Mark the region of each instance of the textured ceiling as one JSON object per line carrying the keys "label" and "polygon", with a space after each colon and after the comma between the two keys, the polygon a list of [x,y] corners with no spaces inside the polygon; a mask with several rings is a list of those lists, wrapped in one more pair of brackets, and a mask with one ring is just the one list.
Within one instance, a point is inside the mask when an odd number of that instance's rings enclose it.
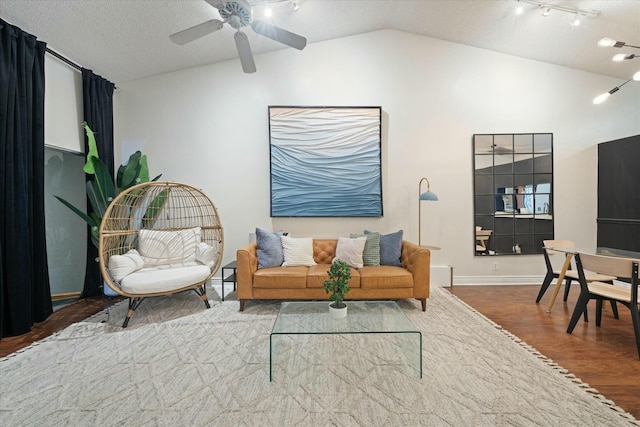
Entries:
{"label": "textured ceiling", "polygon": [[[553,10],[549,16],[542,17],[540,7],[525,4],[521,16],[514,13],[517,4],[515,0],[298,0],[299,9],[295,12],[290,1],[273,4],[274,16],[272,23],[304,36],[312,43],[383,29],[395,29],[624,79],[630,78],[640,67],[640,58],[618,63],[610,61],[614,53],[640,53],[640,49],[598,48],[595,43],[604,36],[640,46],[640,0],[603,0],[547,1],[554,5],[600,11],[600,16],[594,19],[584,18],[577,29],[570,26],[571,14]],[[171,34],[213,18],[220,18],[217,10],[201,0],[0,0],[0,17],[45,41],[50,48],[116,83],[158,74],[237,58],[232,29],[228,27],[183,46],[174,45],[167,37]],[[287,47],[258,35],[246,29],[260,73],[260,53]],[[254,6],[254,17],[261,17],[264,5]]]}

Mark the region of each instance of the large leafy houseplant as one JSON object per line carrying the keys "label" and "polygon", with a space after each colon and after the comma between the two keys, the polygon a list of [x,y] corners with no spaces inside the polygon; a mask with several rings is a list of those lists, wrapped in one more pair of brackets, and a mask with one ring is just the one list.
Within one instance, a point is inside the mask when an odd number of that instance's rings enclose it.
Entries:
{"label": "large leafy houseplant", "polygon": [[345,262],[337,258],[332,264],[328,273],[330,279],[323,281],[324,291],[330,294],[329,298],[332,302],[331,307],[338,309],[345,308],[344,298],[350,289],[348,285],[351,275],[351,270],[349,265]]}
{"label": "large leafy houseplant", "polygon": [[[59,196],[54,196],[86,222],[90,227],[92,243],[98,248],[99,242],[99,228],[106,209],[118,193],[134,185],[149,181],[149,171],[146,156],[138,150],[130,156],[128,162],[120,166],[117,172],[115,183],[107,167],[99,157],[94,133],[85,121],[83,125],[88,139],[88,147],[87,160],[83,169],[86,174],[93,175],[94,179],[87,181],[87,194],[92,211],[87,214]],[[157,211],[164,202],[164,193],[159,199],[154,201],[150,207]],[[152,181],[159,179],[161,175],[157,175]]]}

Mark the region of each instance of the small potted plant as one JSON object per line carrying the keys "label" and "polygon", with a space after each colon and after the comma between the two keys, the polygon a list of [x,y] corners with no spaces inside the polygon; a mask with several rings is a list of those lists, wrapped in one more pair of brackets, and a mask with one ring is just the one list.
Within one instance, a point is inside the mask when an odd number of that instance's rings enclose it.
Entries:
{"label": "small potted plant", "polygon": [[350,290],[348,285],[351,275],[351,270],[349,265],[344,261],[337,259],[332,264],[329,270],[329,279],[324,281],[323,284],[324,290],[330,295],[329,299],[333,301],[329,306],[332,317],[337,318],[344,318],[347,314],[347,306],[344,302],[344,297]]}

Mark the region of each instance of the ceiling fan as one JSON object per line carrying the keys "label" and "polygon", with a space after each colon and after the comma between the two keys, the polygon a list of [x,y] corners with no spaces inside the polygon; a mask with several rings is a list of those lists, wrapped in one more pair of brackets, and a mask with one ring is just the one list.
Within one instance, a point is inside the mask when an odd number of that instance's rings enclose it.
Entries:
{"label": "ceiling fan", "polygon": [[181,45],[188,43],[223,28],[225,22],[236,30],[234,37],[242,68],[245,73],[252,73],[256,71],[255,63],[247,35],[240,29],[249,25],[255,33],[256,33],[302,51],[306,45],[306,38],[262,21],[253,19],[253,9],[247,0],[204,0],[218,10],[223,20],[213,19],[168,36],[175,43]]}

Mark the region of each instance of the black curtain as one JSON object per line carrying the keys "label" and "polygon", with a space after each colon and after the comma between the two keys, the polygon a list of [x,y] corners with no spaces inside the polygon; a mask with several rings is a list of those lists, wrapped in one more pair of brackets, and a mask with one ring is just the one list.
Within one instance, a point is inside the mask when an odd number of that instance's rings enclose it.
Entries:
{"label": "black curtain", "polygon": [[47,44],[0,19],[0,209],[2,213],[0,228],[0,319],[2,336],[19,335],[29,331],[34,323],[43,321],[53,312],[52,306],[47,262],[44,209],[44,99],[45,93],[44,56]]}
{"label": "black curtain", "polygon": [[[84,119],[95,134],[97,147],[100,159],[105,163],[112,177],[114,177],[113,123],[113,98],[114,84],[87,69],[82,68],[83,98]],[[82,297],[101,295],[102,290],[101,286],[102,280],[98,262],[96,260],[98,256],[97,248],[93,245],[90,234],[88,234],[87,247],[87,260],[84,287]],[[88,143],[85,135],[85,152],[88,152]],[[87,180],[93,179],[92,175],[87,175]]]}

